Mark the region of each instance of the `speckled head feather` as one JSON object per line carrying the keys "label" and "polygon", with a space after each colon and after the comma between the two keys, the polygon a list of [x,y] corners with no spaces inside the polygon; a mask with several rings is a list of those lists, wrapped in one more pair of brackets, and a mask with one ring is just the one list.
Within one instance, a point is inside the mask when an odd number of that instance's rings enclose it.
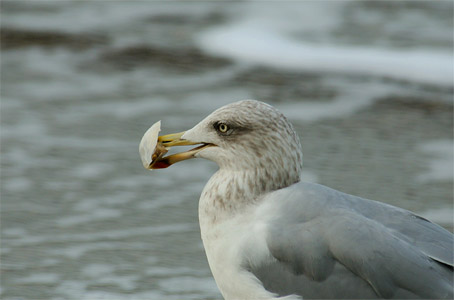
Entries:
{"label": "speckled head feather", "polygon": [[[220,169],[209,181],[202,196],[204,199],[204,193],[210,193],[209,198],[217,198],[225,204],[230,201],[234,207],[236,199],[243,201],[251,201],[255,200],[264,193],[286,187],[299,181],[302,165],[302,154],[300,141],[292,126],[282,113],[266,103],[253,100],[245,100],[223,106],[212,113],[193,128],[187,131],[182,138],[201,143],[213,144],[217,147],[209,147],[197,153],[196,157],[204,158],[214,161],[219,165]],[[219,198],[212,194],[218,194]]]}

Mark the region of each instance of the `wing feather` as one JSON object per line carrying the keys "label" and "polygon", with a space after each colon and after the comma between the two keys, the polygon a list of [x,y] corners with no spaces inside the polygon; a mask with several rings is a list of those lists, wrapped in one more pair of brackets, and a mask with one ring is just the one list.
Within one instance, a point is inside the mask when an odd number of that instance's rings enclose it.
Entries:
{"label": "wing feather", "polygon": [[[267,243],[272,259],[249,267],[251,272],[260,279],[266,288],[281,295],[297,294],[307,298],[339,297],[343,296],[353,298],[379,298],[453,298],[452,268],[453,238],[452,234],[440,227],[403,209],[349,195],[316,184],[301,183],[276,192],[272,199],[279,199],[272,217],[268,223]],[[268,278],[270,273],[280,274],[279,277]],[[341,287],[332,282],[345,282]],[[280,289],[280,284],[286,288]]]}

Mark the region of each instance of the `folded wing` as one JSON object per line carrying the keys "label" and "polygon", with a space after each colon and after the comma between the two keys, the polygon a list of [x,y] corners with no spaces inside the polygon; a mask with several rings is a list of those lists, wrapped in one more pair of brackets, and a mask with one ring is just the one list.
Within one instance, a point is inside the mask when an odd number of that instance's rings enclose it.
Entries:
{"label": "folded wing", "polygon": [[348,195],[316,184],[300,183],[276,192],[272,198],[279,199],[279,207],[267,221],[267,243],[270,254],[268,259],[252,263],[247,267],[262,282],[267,289],[280,295],[296,294],[308,298],[396,298],[453,299],[453,235],[444,229],[408,211],[384,204]]}

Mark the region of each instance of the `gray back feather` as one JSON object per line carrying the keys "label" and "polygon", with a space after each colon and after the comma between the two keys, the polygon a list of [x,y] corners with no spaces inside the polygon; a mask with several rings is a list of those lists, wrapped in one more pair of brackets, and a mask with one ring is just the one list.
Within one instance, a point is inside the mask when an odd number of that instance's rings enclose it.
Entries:
{"label": "gray back feather", "polygon": [[269,226],[267,242],[272,259],[247,266],[249,270],[259,278],[267,289],[281,295],[297,294],[307,298],[453,298],[453,235],[446,230],[408,211],[378,202],[364,199],[339,192],[320,185],[305,183],[299,183],[275,192],[271,196],[279,201],[279,208]]}

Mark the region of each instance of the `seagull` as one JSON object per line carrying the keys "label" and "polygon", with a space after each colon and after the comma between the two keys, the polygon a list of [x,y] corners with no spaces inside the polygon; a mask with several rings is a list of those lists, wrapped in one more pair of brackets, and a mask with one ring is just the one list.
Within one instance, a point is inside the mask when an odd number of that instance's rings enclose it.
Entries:
{"label": "seagull", "polygon": [[318,184],[303,182],[300,178],[303,162],[300,140],[291,123],[276,109],[265,103],[253,100],[245,100],[222,106],[192,128],[184,132],[160,136],[157,141],[166,148],[183,145],[199,145],[188,151],[166,156],[160,155],[149,169],[160,169],[190,158],[204,158],[215,162],[220,167],[203,189],[199,202],[199,219],[201,236],[211,271],[224,299],[453,299],[453,235],[441,227],[409,211],[397,207],[347,194]]}

